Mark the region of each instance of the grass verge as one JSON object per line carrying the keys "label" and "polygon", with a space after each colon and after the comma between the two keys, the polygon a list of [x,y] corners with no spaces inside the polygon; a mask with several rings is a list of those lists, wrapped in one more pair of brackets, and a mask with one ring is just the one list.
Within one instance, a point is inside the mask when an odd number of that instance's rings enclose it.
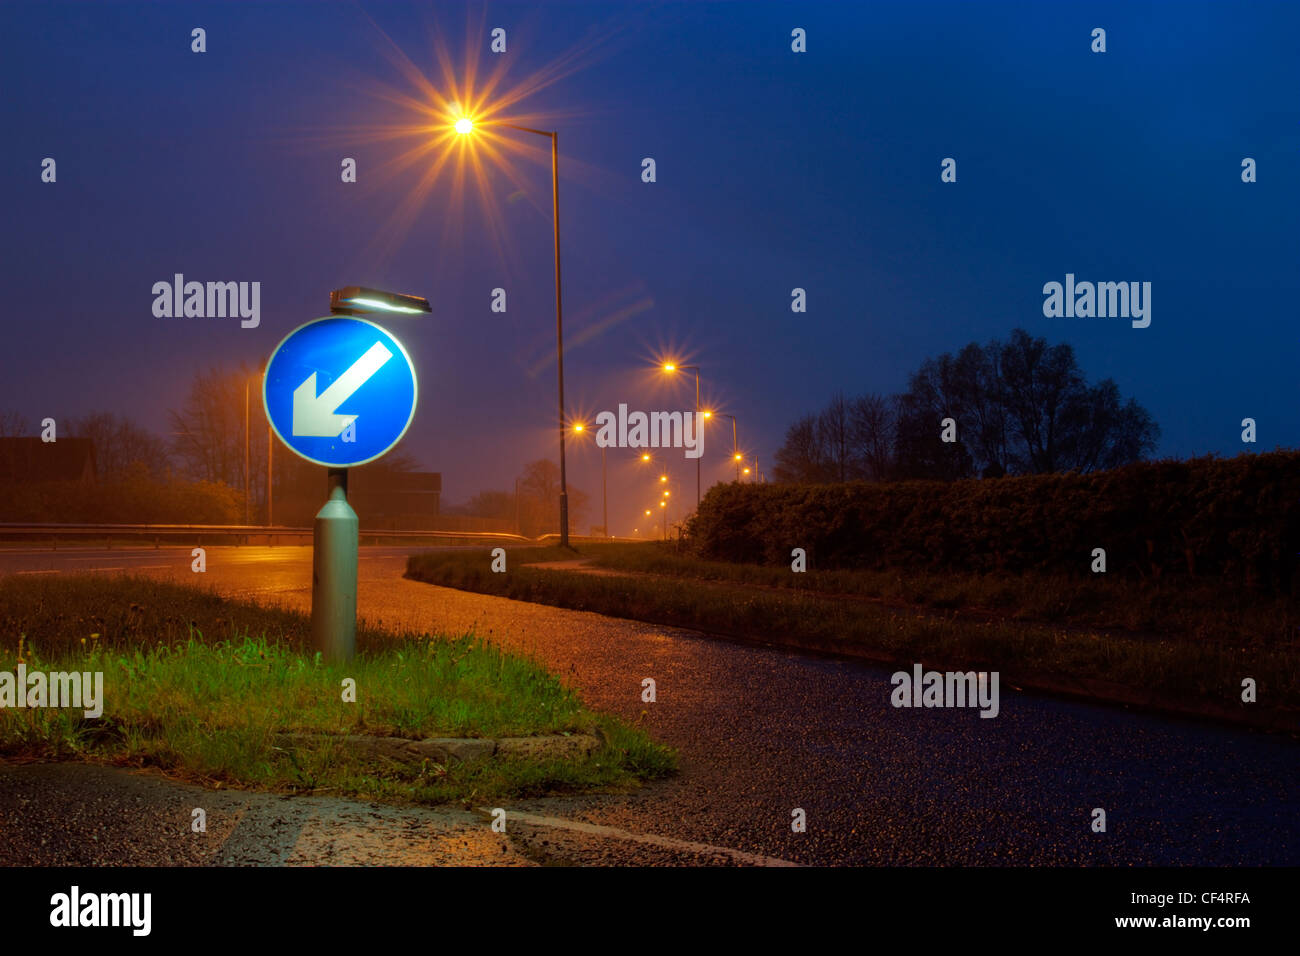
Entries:
{"label": "grass verge", "polygon": [[[675,755],[637,728],[585,708],[575,693],[540,665],[467,636],[454,639],[358,627],[358,657],[347,664],[326,664],[308,650],[309,620],[293,612],[234,601],[148,578],[0,578],[0,671],[15,673],[20,660],[32,672],[78,671],[103,673],[103,715],[87,719],[82,709],[30,708],[0,710],[0,755],[10,759],[85,759],[125,766],[150,766],[204,784],[348,795],[364,798],[433,803],[597,789],[625,789],[673,770]],[[282,732],[430,737],[497,737],[598,732],[606,744],[587,758],[504,758],[472,763],[410,765],[352,751],[331,741],[285,746]],[[344,679],[355,680],[355,703],[343,701]]]}
{"label": "grass verge", "polygon": [[[1300,709],[1300,690],[1294,604],[1216,588],[1211,582],[1140,584],[1049,576],[936,575],[846,571],[793,573],[787,569],[702,561],[656,544],[582,544],[576,552],[555,548],[507,549],[507,573],[491,573],[487,551],[423,554],[409,558],[407,576],[430,583],[726,635],[858,656],[891,664],[998,670],[1014,684],[1273,726],[1295,727]],[[527,566],[575,558],[624,574],[604,575]],[[1254,678],[1260,691],[1258,704],[1241,704],[1242,679]]]}

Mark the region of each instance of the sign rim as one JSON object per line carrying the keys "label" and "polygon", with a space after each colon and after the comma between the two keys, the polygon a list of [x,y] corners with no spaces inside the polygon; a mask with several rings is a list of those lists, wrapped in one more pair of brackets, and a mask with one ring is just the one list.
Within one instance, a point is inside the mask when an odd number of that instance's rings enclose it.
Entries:
{"label": "sign rim", "polygon": [[[277,437],[286,448],[308,462],[332,469],[345,469],[368,464],[386,455],[402,440],[413,421],[418,401],[418,378],[414,364],[403,343],[390,331],[372,320],[359,316],[331,314],[307,321],[287,333],[269,354],[263,376],[262,395],[264,412],[271,428]],[[344,464],[321,461],[301,452],[284,437],[270,413],[267,396],[269,374],[272,363],[282,347],[295,335],[311,326],[327,320],[349,320],[361,322],[379,330],[397,346],[411,374],[413,391],[411,406],[406,421],[397,437],[378,453],[361,461]]]}

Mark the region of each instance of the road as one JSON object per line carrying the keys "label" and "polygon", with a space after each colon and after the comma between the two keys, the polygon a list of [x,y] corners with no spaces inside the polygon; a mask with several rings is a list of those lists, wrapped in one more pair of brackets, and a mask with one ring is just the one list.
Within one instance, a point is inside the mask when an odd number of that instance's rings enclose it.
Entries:
{"label": "road", "polygon": [[[359,614],[381,623],[459,634],[470,631],[539,659],[574,685],[589,704],[637,722],[681,751],[681,774],[628,795],[533,800],[511,805],[510,839],[528,858],[583,862],[794,862],[807,864],[1296,865],[1300,857],[1300,746],[1290,738],[1047,698],[1002,687],[999,717],[983,720],[971,709],[893,709],[889,671],[855,662],[710,639],[691,632],[444,589],[401,579],[407,548],[363,548],[359,576]],[[225,594],[304,609],[310,603],[310,548],[209,548],[203,582]],[[0,552],[0,573],[141,572],[195,583],[188,550],[17,551]],[[642,679],[657,683],[657,702],[642,703]],[[1106,811],[1106,833],[1091,831],[1093,808]],[[796,808],[806,815],[807,832],[791,831]]]}

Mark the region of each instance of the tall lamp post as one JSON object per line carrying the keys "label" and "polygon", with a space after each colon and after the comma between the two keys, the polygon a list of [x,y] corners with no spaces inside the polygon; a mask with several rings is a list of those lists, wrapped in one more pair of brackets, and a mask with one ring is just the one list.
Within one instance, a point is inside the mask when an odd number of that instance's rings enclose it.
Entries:
{"label": "tall lamp post", "polygon": [[[672,373],[678,370],[695,371],[695,403],[696,429],[701,431],[702,427],[700,405],[700,369],[695,366],[678,366],[667,362],[663,367],[664,372]],[[700,458],[697,457],[697,509],[700,502],[701,495],[700,478]],[[705,418],[712,414],[708,413]],[[699,436],[697,433],[697,441]]]}
{"label": "tall lamp post", "polygon": [[740,481],[740,472],[742,456],[739,450],[738,443],[738,433],[737,418],[733,415],[723,413],[719,413],[721,418],[722,417],[731,419],[733,426],[733,449],[732,458],[735,465],[736,473],[736,482]]}
{"label": "tall lamp post", "polygon": [[[273,431],[269,415],[267,421],[267,439],[266,478],[266,525],[269,529],[272,524],[272,465]],[[258,373],[258,380],[264,378],[267,364],[267,360],[263,359],[259,366]],[[268,534],[268,546],[273,545],[273,540]],[[248,442],[246,422],[246,447]],[[247,401],[247,382],[246,384],[246,403]]]}
{"label": "tall lamp post", "polygon": [[249,401],[250,381],[246,376],[244,384],[244,461],[243,476],[245,509],[244,509],[245,525],[249,525],[251,521],[250,516],[250,422]]}
{"label": "tall lamp post", "polygon": [[[609,537],[608,523],[607,494],[606,448],[602,445],[600,448],[601,454],[602,476],[602,531],[605,537]],[[581,434],[585,432],[585,424],[577,423],[573,426],[575,433]]]}
{"label": "tall lamp post", "polygon": [[[566,422],[564,396],[560,242],[558,194],[558,134],[554,131],[544,131],[495,121],[491,121],[483,125],[504,127],[549,138],[551,142],[555,289],[558,393],[558,417],[560,484],[560,546],[569,547],[569,533],[565,443]],[[457,133],[467,135],[473,132],[475,125],[471,118],[463,116],[453,124]]]}

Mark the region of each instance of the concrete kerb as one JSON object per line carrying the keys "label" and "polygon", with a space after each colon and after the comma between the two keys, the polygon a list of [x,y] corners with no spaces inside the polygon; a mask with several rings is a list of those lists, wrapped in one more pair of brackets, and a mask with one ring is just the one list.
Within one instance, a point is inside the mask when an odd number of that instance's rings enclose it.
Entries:
{"label": "concrete kerb", "polygon": [[279,733],[274,737],[278,746],[336,744],[354,750],[404,763],[419,763],[426,760],[443,765],[453,762],[468,762],[496,757],[523,757],[533,759],[561,759],[586,757],[598,750],[605,743],[598,730],[590,734],[554,735],[492,739],[484,738],[429,738],[421,740],[367,735],[342,735],[311,733]]}

